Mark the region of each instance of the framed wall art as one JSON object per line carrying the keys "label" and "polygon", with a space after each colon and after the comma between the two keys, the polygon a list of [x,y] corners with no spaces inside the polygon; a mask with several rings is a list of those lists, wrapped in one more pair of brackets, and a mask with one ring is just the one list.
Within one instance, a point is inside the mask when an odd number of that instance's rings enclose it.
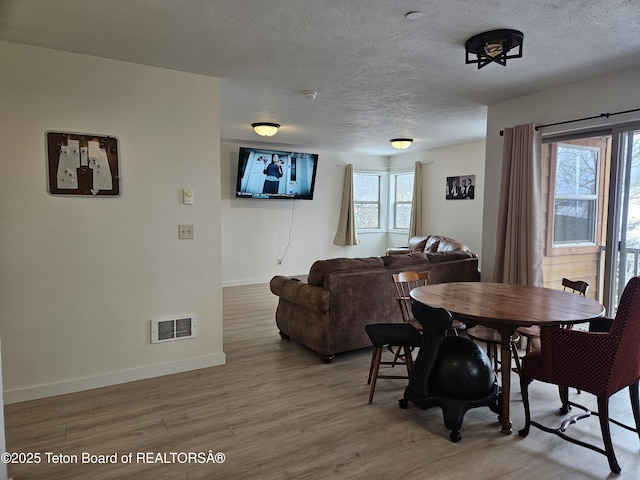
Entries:
{"label": "framed wall art", "polygon": [[100,196],[119,196],[120,192],[118,139],[112,136],[49,131],[46,134],[48,186],[49,193],[53,195]]}
{"label": "framed wall art", "polygon": [[446,177],[446,200],[452,200],[465,199],[470,200],[474,199],[475,193],[475,175],[466,175],[462,176],[458,176]]}

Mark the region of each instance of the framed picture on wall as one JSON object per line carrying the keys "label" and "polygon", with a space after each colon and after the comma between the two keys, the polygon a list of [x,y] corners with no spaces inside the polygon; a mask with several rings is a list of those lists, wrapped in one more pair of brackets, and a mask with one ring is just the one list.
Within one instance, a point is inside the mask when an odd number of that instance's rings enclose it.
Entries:
{"label": "framed picture on wall", "polygon": [[456,176],[446,177],[446,200],[456,200],[461,199],[473,200],[475,195],[475,175],[466,175],[462,176]]}
{"label": "framed picture on wall", "polygon": [[46,131],[48,187],[50,195],[102,196],[119,196],[120,192],[119,161],[118,139],[112,136],[65,132]]}

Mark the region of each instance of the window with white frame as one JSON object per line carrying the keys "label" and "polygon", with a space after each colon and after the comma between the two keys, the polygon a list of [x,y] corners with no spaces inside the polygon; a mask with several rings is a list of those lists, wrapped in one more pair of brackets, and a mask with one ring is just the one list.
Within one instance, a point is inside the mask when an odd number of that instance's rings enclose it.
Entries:
{"label": "window with white frame", "polygon": [[384,173],[380,172],[358,172],[353,175],[354,191],[354,212],[356,228],[360,230],[376,230],[380,231],[393,230],[407,231],[410,227],[411,209],[413,194],[413,172]]}
{"label": "window with white frame", "polygon": [[598,195],[600,160],[600,149],[587,146],[557,143],[553,213],[553,247],[584,245],[592,245],[596,243],[598,209]]}
{"label": "window with white frame", "polygon": [[396,230],[409,230],[411,218],[411,210],[413,194],[414,172],[404,172],[402,173],[395,173],[390,175],[390,179],[391,189],[390,193],[391,199],[390,205],[391,207],[389,224],[391,229]]}
{"label": "window with white frame", "polygon": [[381,206],[383,179],[382,174],[374,173],[354,173],[353,177],[354,197],[354,213],[356,229],[371,229],[369,230],[381,229]]}

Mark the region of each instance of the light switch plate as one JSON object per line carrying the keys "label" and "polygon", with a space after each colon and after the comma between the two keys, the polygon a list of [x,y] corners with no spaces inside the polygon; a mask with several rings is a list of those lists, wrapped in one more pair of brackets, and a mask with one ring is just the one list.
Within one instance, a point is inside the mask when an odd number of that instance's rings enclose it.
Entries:
{"label": "light switch plate", "polygon": [[178,225],[178,238],[181,239],[194,239],[194,228],[193,224],[180,224],[182,225]]}
{"label": "light switch plate", "polygon": [[194,201],[194,193],[192,189],[184,189],[183,192],[183,204],[188,205],[193,205]]}

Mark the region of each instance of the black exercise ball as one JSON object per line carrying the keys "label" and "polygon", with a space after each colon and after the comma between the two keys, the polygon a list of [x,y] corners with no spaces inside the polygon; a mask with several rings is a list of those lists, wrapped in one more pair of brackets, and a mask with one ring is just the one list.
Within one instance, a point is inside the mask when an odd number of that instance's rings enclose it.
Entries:
{"label": "black exercise ball", "polygon": [[489,356],[477,344],[465,337],[453,336],[446,336],[442,342],[430,378],[431,393],[451,398],[468,399],[482,398],[490,393],[494,382],[494,374]]}

